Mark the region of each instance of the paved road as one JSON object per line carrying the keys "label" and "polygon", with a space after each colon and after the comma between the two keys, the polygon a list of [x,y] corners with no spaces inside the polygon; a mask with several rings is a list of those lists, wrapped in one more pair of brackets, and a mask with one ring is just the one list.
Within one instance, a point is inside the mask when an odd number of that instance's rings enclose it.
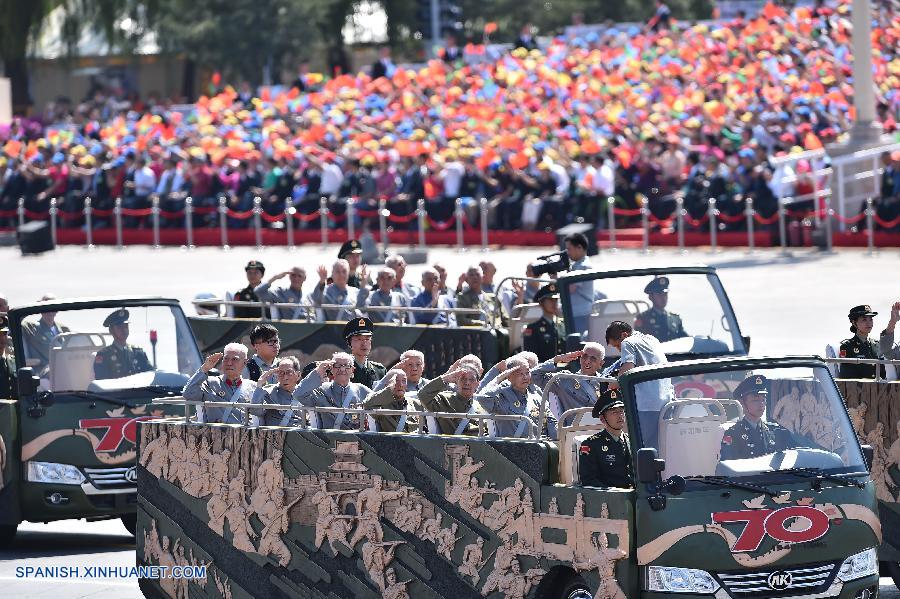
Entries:
{"label": "paved road", "polygon": [[[845,250],[831,255],[804,250],[786,258],[771,250],[748,254],[742,250],[728,250],[717,253],[656,250],[646,255],[635,251],[606,252],[592,261],[598,268],[705,263],[717,266],[745,334],[753,335],[752,354],[822,354],[826,343],[835,343],[849,335],[846,313],[852,305],[868,303],[882,313],[876,320],[876,329],[885,322],[889,304],[900,297],[900,284],[895,273],[900,272],[900,251],[885,251],[871,258],[858,250]],[[108,247],[90,251],[70,246],[42,256],[22,258],[14,249],[0,248],[4,276],[0,291],[9,296],[12,305],[34,301],[47,291],[60,297],[146,294],[171,296],[181,300],[187,312],[192,313],[189,301],[201,290],[220,294],[243,286],[243,266],[251,257],[263,260],[270,274],[297,264],[307,266],[310,288],[316,279],[315,265],[333,261],[337,247],[315,247],[295,250],[239,248],[226,251],[206,247],[197,250],[132,248],[120,252]],[[47,525],[25,524],[14,550],[0,553],[0,596],[7,597],[56,597],[127,598],[140,596],[136,583],[128,580],[24,582],[15,578],[16,565],[129,566],[134,563],[133,540],[118,521],[94,523],[68,522]],[[499,267],[499,277],[523,274],[524,265],[545,250],[531,248],[459,253],[451,249],[431,249],[429,263],[439,260],[447,265],[453,278],[471,263],[490,258]],[[900,594],[886,577],[880,586],[883,599],[900,599]],[[408,276],[417,281],[423,267],[413,265]]]}

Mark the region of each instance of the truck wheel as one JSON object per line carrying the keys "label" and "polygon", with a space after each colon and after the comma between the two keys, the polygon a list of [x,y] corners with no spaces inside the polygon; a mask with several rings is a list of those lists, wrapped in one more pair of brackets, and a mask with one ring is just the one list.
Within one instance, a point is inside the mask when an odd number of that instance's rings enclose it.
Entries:
{"label": "truck wheel", "polygon": [[136,535],[136,513],[125,515],[120,517],[122,523],[131,535],[134,536]]}
{"label": "truck wheel", "polygon": [[17,525],[0,525],[0,549],[8,549],[12,544],[16,535],[17,529]]}
{"label": "truck wheel", "polygon": [[583,578],[577,575],[574,575],[567,579],[559,592],[556,596],[560,599],[593,599],[593,594],[589,589]]}
{"label": "truck wheel", "polygon": [[900,588],[900,563],[896,562],[886,562],[888,573],[893,580],[895,587]]}

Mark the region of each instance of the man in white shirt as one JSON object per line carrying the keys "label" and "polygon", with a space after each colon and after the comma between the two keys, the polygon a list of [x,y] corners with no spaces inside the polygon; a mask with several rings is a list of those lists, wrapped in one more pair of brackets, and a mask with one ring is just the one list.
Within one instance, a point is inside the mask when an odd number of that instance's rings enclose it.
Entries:
{"label": "man in white shirt", "polygon": [[[605,299],[606,295],[596,290],[594,286],[594,280],[570,284],[570,293],[573,316],[572,330],[583,335],[588,328],[589,319],[594,301],[600,299]],[[594,269],[587,260],[587,255],[589,244],[587,236],[581,233],[573,233],[565,238],[566,251],[570,261],[569,272],[573,273],[581,270],[589,271]]]}

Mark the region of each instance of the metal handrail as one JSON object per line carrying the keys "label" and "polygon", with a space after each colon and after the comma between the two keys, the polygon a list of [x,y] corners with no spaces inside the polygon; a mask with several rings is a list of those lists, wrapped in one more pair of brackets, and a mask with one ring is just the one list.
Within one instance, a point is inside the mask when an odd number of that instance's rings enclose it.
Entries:
{"label": "metal handrail", "polygon": [[[837,364],[842,364],[846,363],[853,364],[861,364],[883,366],[887,365],[900,367],[900,360],[884,359],[858,358],[844,358],[836,357],[834,358],[822,358],[826,363]],[[884,383],[893,382],[881,376],[881,369],[875,367],[874,382]],[[852,380],[850,379],[838,379],[841,380]]]}
{"label": "metal handrail", "polygon": [[568,372],[560,372],[551,376],[549,380],[542,390],[541,406],[539,413],[538,430],[543,430],[547,408],[549,394],[554,384],[560,380],[568,379],[581,380],[586,380],[609,383],[618,381],[613,377],[604,377],[587,375]]}
{"label": "metal handrail", "polygon": [[[249,427],[250,410],[265,410],[290,411],[301,414],[304,422],[299,426],[289,428],[308,430],[312,429],[306,422],[307,412],[369,416],[415,416],[477,420],[481,422],[487,420],[526,421],[528,436],[523,438],[532,440],[540,438],[539,429],[528,414],[490,414],[474,412],[465,413],[457,412],[438,412],[423,410],[400,410],[380,408],[338,408],[283,404],[253,404],[238,402],[217,402],[193,400],[187,400],[182,397],[153,398],[152,405],[183,405],[185,409],[184,420],[186,424],[197,425],[206,424],[192,421],[189,406],[199,406],[223,408],[238,408],[244,411],[244,426]],[[359,431],[364,432],[364,418],[359,418]]]}

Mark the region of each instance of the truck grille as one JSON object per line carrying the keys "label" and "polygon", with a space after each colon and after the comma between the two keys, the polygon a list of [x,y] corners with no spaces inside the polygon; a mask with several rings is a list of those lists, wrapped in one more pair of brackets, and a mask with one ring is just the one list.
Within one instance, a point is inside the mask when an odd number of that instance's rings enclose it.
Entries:
{"label": "truck grille", "polygon": [[85,475],[96,488],[101,490],[111,488],[135,487],[135,483],[131,482],[127,479],[127,474],[134,466],[129,466],[125,467],[97,468],[84,468],[83,471]]}
{"label": "truck grille", "polygon": [[[823,589],[831,582],[835,564],[802,566],[775,570],[749,572],[717,573],[719,580],[732,597],[753,598],[784,597],[800,594],[805,594]],[[786,577],[781,577],[776,583],[776,587],[770,586],[770,577],[776,573],[789,575],[790,581],[789,585],[782,589],[778,588],[778,582],[784,583]]]}

